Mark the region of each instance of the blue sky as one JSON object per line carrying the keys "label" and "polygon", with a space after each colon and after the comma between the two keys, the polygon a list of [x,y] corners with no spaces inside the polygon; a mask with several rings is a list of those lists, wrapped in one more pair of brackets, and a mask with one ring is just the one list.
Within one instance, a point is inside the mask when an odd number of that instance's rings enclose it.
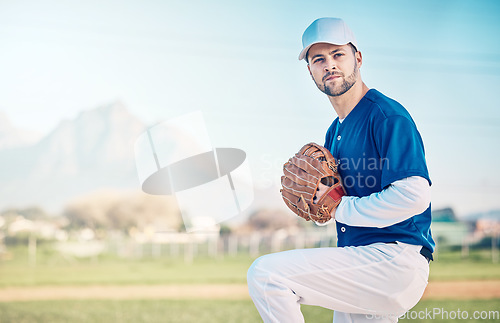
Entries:
{"label": "blue sky", "polygon": [[369,87],[377,89],[402,103],[412,114],[424,139],[433,186],[433,207],[453,206],[460,216],[471,212],[500,208],[499,166],[500,111],[496,97],[500,84],[500,1],[491,1],[177,1],[0,1],[0,110],[6,113],[16,125],[42,132],[49,132],[63,119],[76,117],[80,111],[119,100],[144,121],[152,123],[197,110],[203,111],[214,147],[239,147],[247,151],[257,185],[264,187],[278,184],[281,164],[305,143],[311,141],[322,143],[326,129],[336,115],[325,96],[318,91],[309,76],[304,62],[297,61],[302,32],[315,18],[328,16],[343,17],[355,33],[363,56],[362,77]]}

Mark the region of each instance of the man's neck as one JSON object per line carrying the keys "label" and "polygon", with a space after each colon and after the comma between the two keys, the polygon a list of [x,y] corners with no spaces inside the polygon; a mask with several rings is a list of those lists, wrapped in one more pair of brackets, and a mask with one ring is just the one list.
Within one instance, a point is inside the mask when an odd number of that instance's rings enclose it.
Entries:
{"label": "man's neck", "polygon": [[354,108],[363,97],[368,91],[369,89],[361,79],[345,93],[339,96],[334,97],[328,96],[329,99],[332,105],[340,119],[344,119]]}

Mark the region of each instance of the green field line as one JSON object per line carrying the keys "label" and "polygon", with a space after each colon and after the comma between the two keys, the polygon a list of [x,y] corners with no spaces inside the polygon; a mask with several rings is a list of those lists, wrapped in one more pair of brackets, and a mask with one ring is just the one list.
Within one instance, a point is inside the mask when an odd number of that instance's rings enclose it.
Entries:
{"label": "green field line", "polygon": [[[14,323],[25,322],[36,323],[41,322],[61,323],[65,322],[80,323],[86,322],[101,323],[107,322],[132,323],[138,322],[145,323],[245,323],[262,322],[256,309],[250,300],[107,300],[66,300],[64,301],[44,301],[0,303],[0,317],[2,323]],[[493,300],[465,301],[442,300],[438,301],[422,301],[408,313],[410,318],[400,319],[400,322],[455,322],[457,319],[445,319],[436,310],[444,313],[467,313],[471,318],[474,312],[492,314],[500,309],[500,299]],[[301,308],[306,322],[322,323],[332,321],[333,311],[315,306],[302,306]],[[411,319],[412,313],[425,313],[430,311],[437,313],[435,317],[419,319]],[[461,322],[479,322],[483,323],[498,322],[498,319],[491,319],[474,320],[470,318]]]}

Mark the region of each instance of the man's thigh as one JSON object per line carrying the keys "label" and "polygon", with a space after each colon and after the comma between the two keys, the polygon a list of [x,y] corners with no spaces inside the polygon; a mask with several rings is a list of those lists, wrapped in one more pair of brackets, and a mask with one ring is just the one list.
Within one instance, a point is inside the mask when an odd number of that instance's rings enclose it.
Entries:
{"label": "man's thigh", "polygon": [[403,244],[388,244],[379,243],[368,246],[358,247],[301,249],[282,252],[261,257],[254,265],[262,271],[266,272],[272,280],[280,281],[299,297],[299,303],[320,306],[342,312],[358,314],[402,314],[417,303],[424,291],[428,276],[428,265],[426,261],[419,253],[419,247]]}

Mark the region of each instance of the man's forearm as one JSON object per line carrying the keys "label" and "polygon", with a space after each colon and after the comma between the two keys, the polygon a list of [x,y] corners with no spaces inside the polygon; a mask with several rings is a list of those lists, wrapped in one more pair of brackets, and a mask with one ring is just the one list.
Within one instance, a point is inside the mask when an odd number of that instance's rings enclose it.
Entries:
{"label": "man's forearm", "polygon": [[422,213],[429,207],[431,195],[429,183],[425,178],[417,176],[412,176],[395,182],[381,192],[375,193],[365,197],[344,196],[336,211],[335,216],[336,220],[342,223],[353,226],[370,227],[386,227],[403,221],[415,215]]}

